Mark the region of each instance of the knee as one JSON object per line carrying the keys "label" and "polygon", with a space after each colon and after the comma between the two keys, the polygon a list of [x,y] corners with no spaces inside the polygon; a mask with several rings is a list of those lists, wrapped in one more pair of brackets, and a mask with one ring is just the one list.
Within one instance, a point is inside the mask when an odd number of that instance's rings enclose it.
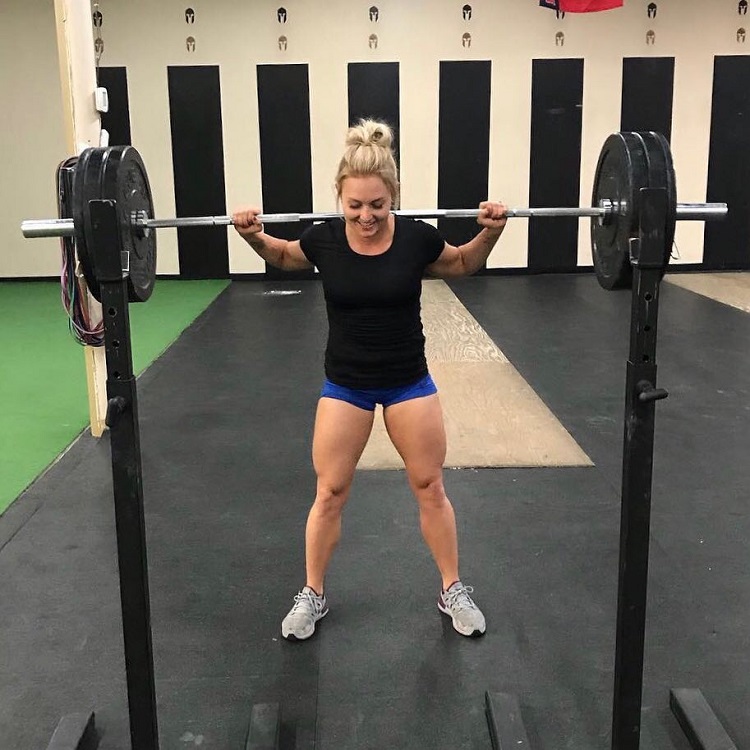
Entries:
{"label": "knee", "polygon": [[447,500],[441,474],[424,474],[410,477],[410,483],[414,493],[420,505],[424,507],[441,507]]}
{"label": "knee", "polygon": [[314,504],[318,513],[325,516],[335,516],[340,514],[348,496],[348,487],[331,484],[319,481]]}

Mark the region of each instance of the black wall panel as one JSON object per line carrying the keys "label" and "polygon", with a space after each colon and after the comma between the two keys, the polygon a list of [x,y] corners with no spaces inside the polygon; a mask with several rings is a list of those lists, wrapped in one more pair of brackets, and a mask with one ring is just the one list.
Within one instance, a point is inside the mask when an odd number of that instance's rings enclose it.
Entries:
{"label": "black wall panel", "polygon": [[126,67],[99,67],[98,72],[98,85],[107,89],[109,102],[109,109],[107,113],[102,113],[101,118],[102,128],[109,132],[109,145],[132,145],[131,137],[127,77]]}
{"label": "black wall panel", "polygon": [[359,119],[368,118],[384,121],[393,128],[395,137],[394,148],[397,164],[400,164],[399,131],[400,122],[399,87],[399,63],[349,63],[348,68],[348,116],[350,125],[355,124]]}
{"label": "black wall panel", "polygon": [[[226,208],[220,81],[218,66],[169,66],[168,81],[176,210],[178,216],[226,215]],[[228,243],[226,227],[194,227],[178,229],[180,275],[186,278],[224,278],[228,276]]]}
{"label": "black wall panel", "polygon": [[[578,206],[580,202],[580,181],[582,106],[584,64],[582,59],[537,59],[532,62],[532,95],[529,205],[535,207]],[[529,219],[528,266],[535,271],[565,271],[577,268],[578,219],[570,217],[555,217],[540,219]]]}
{"label": "black wall panel", "polygon": [[705,227],[704,266],[714,269],[750,269],[750,56],[720,56],[715,58],[707,188],[707,202],[728,202],[729,216],[721,222],[706,222]]}
{"label": "black wall panel", "polygon": [[675,62],[674,57],[648,57],[644,58],[623,58],[623,78],[621,104],[621,131],[654,131],[662,133],[667,139],[671,141],[672,112]]}
{"label": "black wall panel", "polygon": [[[265,213],[306,213],[312,211],[312,186],[308,65],[303,64],[257,65],[257,76],[262,190],[262,208]],[[298,239],[305,227],[301,222],[269,226],[267,230],[275,236],[287,239]],[[312,272],[290,273],[266,265],[267,277],[284,279],[309,277]],[[336,167],[333,163],[330,168],[332,174]],[[340,140],[343,146],[343,133]]]}
{"label": "black wall panel", "polygon": [[[442,61],[440,65],[438,167],[438,207],[443,209],[452,208],[476,208],[480,202],[488,198],[491,73],[491,61]],[[439,219],[438,226],[446,240],[453,245],[461,245],[475,236],[481,229],[474,219]]]}

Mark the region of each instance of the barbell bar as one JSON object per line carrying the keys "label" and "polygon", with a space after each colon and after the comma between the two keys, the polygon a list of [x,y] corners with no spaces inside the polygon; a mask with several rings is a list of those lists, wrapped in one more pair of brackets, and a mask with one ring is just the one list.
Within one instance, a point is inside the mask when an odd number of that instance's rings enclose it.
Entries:
{"label": "barbell bar", "polygon": [[[508,208],[505,214],[506,218],[535,218],[558,217],[599,218],[605,223],[613,214],[625,212],[626,208],[603,200],[598,207],[550,207]],[[206,226],[225,226],[234,224],[231,216],[210,216],[155,219],[135,214],[130,221],[134,229],[180,228]],[[69,218],[28,220],[22,221],[21,230],[24,238],[71,237],[75,235],[75,221]],[[701,221],[724,218],[728,212],[727,203],[678,203],[676,209],[676,220]],[[477,218],[479,209],[404,209],[391,211],[394,215],[418,219],[462,218]],[[310,221],[323,221],[344,217],[342,213],[313,212],[309,213],[282,213],[258,214],[258,220],[262,223],[290,223]]]}
{"label": "barbell bar", "polygon": [[[730,213],[726,203],[678,203],[671,150],[665,137],[655,132],[618,132],[605,139],[596,167],[590,207],[507,208],[506,217],[544,218],[549,217],[590,218],[593,266],[600,284],[605,290],[632,286],[633,267],[642,263],[636,242],[652,217],[644,218],[640,207],[645,190],[664,194],[664,225],[657,228],[664,241],[661,258],[647,260],[651,268],[655,262],[663,275],[669,263],[677,220],[709,221],[722,219]],[[158,228],[232,225],[232,216],[185,217],[165,219],[154,218],[154,207],[146,168],[137,150],[130,145],[85,149],[76,160],[73,173],[69,215],[65,218],[23,221],[21,228],[25,237],[74,237],[79,260],[88,286],[95,298],[100,299],[100,276],[97,265],[90,205],[95,201],[110,200],[116,209],[118,237],[113,237],[113,243],[123,251],[123,274],[127,281],[130,301],[146,301],[152,293],[156,277],[156,232]],[[396,216],[429,219],[477,218],[480,209],[396,210]],[[260,222],[269,224],[327,220],[341,217],[342,213],[279,213],[259,215]]]}

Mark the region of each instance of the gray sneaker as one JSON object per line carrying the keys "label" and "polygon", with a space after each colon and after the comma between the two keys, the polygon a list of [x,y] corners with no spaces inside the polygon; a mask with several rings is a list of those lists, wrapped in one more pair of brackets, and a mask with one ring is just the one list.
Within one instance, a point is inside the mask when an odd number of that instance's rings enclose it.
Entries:
{"label": "gray sneaker", "polygon": [[318,596],[312,588],[305,586],[294,598],[295,603],[282,622],[282,636],[289,640],[305,640],[312,636],[315,630],[315,623],[328,613],[328,609],[325,596]]}
{"label": "gray sneaker", "polygon": [[470,637],[484,635],[486,628],[485,618],[470,596],[473,591],[472,587],[466,586],[457,580],[447,591],[442,591],[438,600],[438,607],[440,611],[452,618],[453,628],[462,635]]}

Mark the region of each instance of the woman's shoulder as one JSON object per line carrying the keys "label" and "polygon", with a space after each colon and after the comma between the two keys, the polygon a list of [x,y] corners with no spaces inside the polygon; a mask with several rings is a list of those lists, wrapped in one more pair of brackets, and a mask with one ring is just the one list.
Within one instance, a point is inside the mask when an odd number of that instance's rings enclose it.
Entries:
{"label": "woman's shoulder", "polygon": [[419,256],[427,265],[433,262],[438,258],[445,246],[445,241],[438,229],[424,220],[407,217],[397,217],[397,230],[396,235],[399,239],[399,243],[409,247],[412,253],[416,248]]}
{"label": "woman's shoulder", "polygon": [[411,217],[396,215],[396,224],[402,233],[408,235],[412,238],[419,238],[432,239],[439,235],[439,230],[432,225],[421,219],[416,219]]}
{"label": "woman's shoulder", "polygon": [[435,227],[430,224],[425,220],[407,215],[400,214],[396,210],[395,215],[396,220],[401,224],[411,226],[418,230],[423,230],[424,228],[435,229]]}
{"label": "woman's shoulder", "polygon": [[344,234],[344,222],[337,218],[331,218],[318,223],[311,224],[304,230],[301,238],[303,241],[318,244],[323,243],[340,242]]}

